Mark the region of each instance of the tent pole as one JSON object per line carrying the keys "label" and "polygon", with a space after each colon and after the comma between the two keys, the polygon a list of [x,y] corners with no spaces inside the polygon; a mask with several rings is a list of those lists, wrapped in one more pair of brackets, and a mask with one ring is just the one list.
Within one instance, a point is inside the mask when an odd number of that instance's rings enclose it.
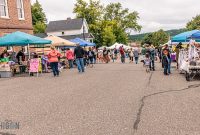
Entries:
{"label": "tent pole", "polygon": [[28,43],[28,47],[29,59],[30,61],[30,45]]}

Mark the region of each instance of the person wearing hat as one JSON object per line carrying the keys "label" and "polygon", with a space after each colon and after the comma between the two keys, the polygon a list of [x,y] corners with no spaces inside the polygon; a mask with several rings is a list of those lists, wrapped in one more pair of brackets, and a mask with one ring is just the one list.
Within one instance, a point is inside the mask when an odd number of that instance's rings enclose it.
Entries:
{"label": "person wearing hat", "polygon": [[54,46],[51,46],[51,50],[49,54],[48,55],[48,59],[50,63],[51,68],[53,71],[54,78],[56,76],[59,76],[59,72],[58,65],[59,59],[61,56],[61,54],[56,50]]}

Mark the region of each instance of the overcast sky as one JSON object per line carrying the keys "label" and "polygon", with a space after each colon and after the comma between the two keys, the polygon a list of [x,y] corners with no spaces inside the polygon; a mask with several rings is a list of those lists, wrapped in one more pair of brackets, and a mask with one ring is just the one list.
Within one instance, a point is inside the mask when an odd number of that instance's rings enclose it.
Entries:
{"label": "overcast sky", "polygon": [[[161,29],[161,28],[165,30],[174,29],[184,28],[187,22],[193,18],[191,17],[197,16],[195,15],[200,14],[200,4],[199,0],[101,0],[102,3],[106,5],[110,3],[111,2],[121,2],[124,8],[129,8],[131,12],[132,11],[136,11],[138,12],[140,17],[139,24],[143,26],[141,33],[148,32],[152,32]],[[45,12],[47,16],[48,21],[57,20],[61,20],[65,19],[69,17],[76,17],[73,13],[74,4],[77,0],[39,0],[39,1],[42,5]],[[32,0],[33,3],[36,0]]]}

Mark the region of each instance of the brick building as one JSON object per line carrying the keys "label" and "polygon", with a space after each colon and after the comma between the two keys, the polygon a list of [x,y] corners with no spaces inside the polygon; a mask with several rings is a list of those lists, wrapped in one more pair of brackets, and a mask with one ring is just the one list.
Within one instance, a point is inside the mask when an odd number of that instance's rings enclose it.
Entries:
{"label": "brick building", "polygon": [[[0,36],[17,31],[20,31],[25,32],[31,34],[33,34],[32,18],[31,11],[31,4],[30,0],[0,0]],[[0,50],[2,50],[1,48]]]}

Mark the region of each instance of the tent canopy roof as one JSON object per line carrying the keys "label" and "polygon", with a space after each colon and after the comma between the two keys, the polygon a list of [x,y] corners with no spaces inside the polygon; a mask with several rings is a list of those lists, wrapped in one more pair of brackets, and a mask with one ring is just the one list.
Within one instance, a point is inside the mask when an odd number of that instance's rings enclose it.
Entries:
{"label": "tent canopy roof", "polygon": [[77,44],[80,44],[80,46],[95,46],[95,44],[93,43],[88,42],[79,38],[76,38],[69,41],[73,42]]}
{"label": "tent canopy roof", "polygon": [[57,47],[67,47],[65,46],[75,47],[76,45],[76,44],[70,41],[64,39],[56,36],[51,35],[45,38],[47,40],[51,40],[52,41],[52,45],[56,46]]}
{"label": "tent canopy roof", "polygon": [[192,36],[194,34],[198,32],[200,32],[199,30],[192,30],[194,31],[190,31],[182,33],[177,35],[172,38],[172,42],[188,42],[189,40]]}
{"label": "tent canopy roof", "polygon": [[47,44],[51,44],[51,41],[50,40],[46,40],[32,35],[18,31],[13,33],[12,33],[0,38],[0,46],[25,46],[29,44],[30,45],[34,45]]}
{"label": "tent canopy roof", "polygon": [[192,35],[191,37],[195,39],[196,39],[200,40],[200,31],[197,32],[193,34]]}
{"label": "tent canopy roof", "polygon": [[116,43],[110,47],[108,48],[111,49],[116,49],[114,48],[118,49],[122,46],[126,49],[132,48],[123,44]]}

